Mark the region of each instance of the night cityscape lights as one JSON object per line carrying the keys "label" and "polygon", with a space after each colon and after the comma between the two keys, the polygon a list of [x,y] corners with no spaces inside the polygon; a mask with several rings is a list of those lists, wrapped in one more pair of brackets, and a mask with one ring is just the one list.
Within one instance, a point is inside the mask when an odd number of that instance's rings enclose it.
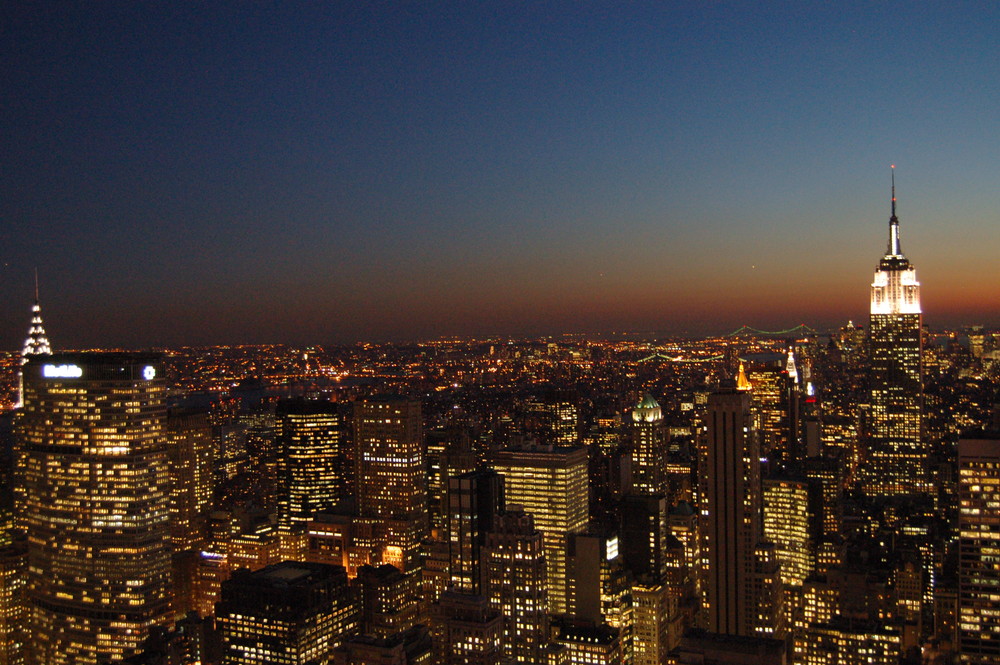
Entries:
{"label": "night cityscape lights", "polygon": [[705,339],[643,337],[627,334],[295,347],[278,345],[159,349],[140,352],[52,353],[35,298],[25,350],[3,356],[3,484],[0,541],[0,664],[228,665],[254,663],[364,665],[709,665],[730,663],[776,665],[943,665],[1000,663],[1000,333],[978,326],[936,333],[924,327],[915,270],[902,253],[894,190],[888,246],[871,283],[870,322],[823,332],[802,325],[773,333],[746,327]]}

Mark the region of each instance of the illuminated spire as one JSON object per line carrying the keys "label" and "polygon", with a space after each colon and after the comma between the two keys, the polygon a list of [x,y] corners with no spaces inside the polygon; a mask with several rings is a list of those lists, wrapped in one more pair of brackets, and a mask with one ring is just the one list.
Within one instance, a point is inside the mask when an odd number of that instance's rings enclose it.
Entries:
{"label": "illuminated spire", "polygon": [[[36,267],[35,272],[35,298],[32,310],[32,318],[28,336],[23,346],[21,365],[26,364],[31,356],[42,355],[51,355],[51,347],[46,335],[42,322],[39,299],[38,276]],[[19,370],[19,388],[18,401],[14,408],[21,408],[23,404],[24,393],[23,382],[23,370]]]}
{"label": "illuminated spire", "polygon": [[746,376],[743,362],[741,361],[739,365],[738,373],[736,381],[736,389],[740,391],[751,391],[752,386]]}
{"label": "illuminated spire", "polygon": [[792,349],[789,349],[785,369],[789,377],[794,383],[798,383],[798,374]]}
{"label": "illuminated spire", "polygon": [[896,201],[894,179],[894,163],[891,167],[891,206],[890,229],[889,245],[887,250],[887,254],[893,256],[902,256],[899,234],[899,221],[896,212]]}
{"label": "illuminated spire", "polygon": [[37,270],[36,268],[35,275],[35,297],[34,304],[32,308],[32,317],[30,329],[22,351],[22,364],[26,363],[30,356],[39,355],[51,355],[51,347],[43,326],[40,310]]}

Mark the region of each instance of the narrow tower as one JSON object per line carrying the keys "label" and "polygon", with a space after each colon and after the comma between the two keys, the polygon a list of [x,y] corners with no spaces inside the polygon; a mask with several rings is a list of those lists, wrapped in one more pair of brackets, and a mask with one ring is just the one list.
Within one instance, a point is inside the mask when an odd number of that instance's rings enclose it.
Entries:
{"label": "narrow tower", "polygon": [[920,493],[926,490],[926,449],[922,441],[922,314],[915,270],[901,251],[893,173],[888,248],[875,271],[871,291],[869,338],[869,379],[871,411],[869,416],[867,462],[863,467],[862,480],[864,491],[871,496],[888,496]]}
{"label": "narrow tower", "polygon": [[[37,269],[35,275],[35,297],[32,309],[32,318],[28,336],[25,341],[22,353],[21,363],[22,367],[33,356],[43,356],[52,355],[51,347],[43,326],[40,310],[38,280]],[[23,406],[24,391],[23,386],[23,368],[19,373],[19,393],[16,408]]]}
{"label": "narrow tower", "polygon": [[773,545],[763,542],[763,529],[759,442],[753,423],[750,392],[752,388],[741,362],[736,380],[724,380],[718,389],[708,396],[701,484],[703,499],[701,513],[704,519],[702,550],[704,563],[704,625],[710,632],[738,636],[780,636],[783,630],[781,624],[780,585]]}
{"label": "narrow tower", "polygon": [[667,480],[668,452],[667,430],[661,407],[650,394],[646,393],[643,398],[632,411],[633,479],[633,493],[647,496],[668,494]]}

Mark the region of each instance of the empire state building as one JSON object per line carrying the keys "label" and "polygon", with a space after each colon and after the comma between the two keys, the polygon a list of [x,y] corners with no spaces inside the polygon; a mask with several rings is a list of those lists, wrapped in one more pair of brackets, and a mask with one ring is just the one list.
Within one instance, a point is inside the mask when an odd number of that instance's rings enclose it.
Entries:
{"label": "empire state building", "polygon": [[865,493],[872,497],[914,494],[927,491],[926,448],[922,439],[922,415],[923,395],[922,372],[922,315],[919,293],[920,286],[914,269],[901,250],[893,178],[892,203],[887,251],[875,270],[871,291],[869,338],[869,364],[870,412],[868,431],[867,459],[863,467],[861,480]]}

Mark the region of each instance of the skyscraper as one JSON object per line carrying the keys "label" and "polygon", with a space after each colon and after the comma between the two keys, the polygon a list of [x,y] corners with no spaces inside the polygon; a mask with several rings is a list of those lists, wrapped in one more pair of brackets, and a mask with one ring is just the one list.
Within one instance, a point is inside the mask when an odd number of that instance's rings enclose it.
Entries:
{"label": "skyscraper", "polygon": [[567,613],[567,536],[584,530],[589,519],[587,473],[587,450],[581,447],[536,446],[499,451],[494,461],[494,468],[503,476],[507,504],[520,506],[533,516],[536,528],[543,533],[548,573],[550,611],[555,614]]}
{"label": "skyscraper", "polygon": [[707,564],[704,583],[705,625],[710,632],[729,635],[750,636],[761,633],[770,634],[777,619],[762,594],[765,590],[770,600],[776,576],[770,568],[772,562],[762,555],[770,550],[761,547],[763,538],[759,443],[752,425],[750,387],[741,364],[736,382],[729,380],[709,396],[701,482],[703,539],[702,555]]}
{"label": "skyscraper", "polygon": [[383,547],[382,560],[408,572],[419,567],[419,547],[428,530],[423,448],[421,407],[419,401],[393,396],[365,398],[355,404],[355,447],[358,511],[362,518],[372,521],[376,528],[376,535]]}
{"label": "skyscraper", "polygon": [[118,660],[134,652],[155,626],[164,625],[170,620],[169,485],[165,430],[165,387],[160,356],[149,354],[87,354],[63,354],[33,359],[24,366],[24,407],[18,431],[24,453],[24,520],[27,530],[31,649],[36,662],[50,664],[95,664],[104,660]]}
{"label": "skyscraper", "polygon": [[466,473],[449,479],[448,501],[451,587],[457,591],[475,594],[484,594],[482,565],[483,559],[482,548],[488,531],[492,529],[496,514],[504,509],[503,481],[500,475],[490,469]]}
{"label": "skyscraper", "polygon": [[32,310],[32,318],[28,335],[23,346],[21,362],[22,369],[19,375],[19,381],[20,387],[17,408],[23,405],[24,398],[23,377],[23,365],[27,363],[29,359],[35,356],[46,356],[52,353],[50,344],[43,326],[40,310],[37,271],[35,277],[35,298]]}
{"label": "skyscraper", "polygon": [[504,663],[540,663],[544,661],[544,649],[548,641],[548,606],[547,575],[542,534],[535,527],[531,515],[521,511],[507,511],[497,516],[493,528],[487,535],[483,551],[486,593],[493,607],[502,614],[504,629]]}
{"label": "skyscraper", "polygon": [[25,661],[25,645],[28,635],[26,628],[28,613],[25,590],[27,559],[26,543],[22,538],[0,547],[0,665],[23,665]]}
{"label": "skyscraper", "polygon": [[922,440],[922,315],[918,282],[915,270],[901,251],[898,219],[896,215],[896,201],[893,182],[888,247],[875,272],[871,290],[869,338],[869,369],[870,411],[868,425],[867,459],[861,470],[863,490],[871,496],[887,496],[919,493],[926,490],[926,448]]}
{"label": "skyscraper", "polygon": [[1000,521],[1000,432],[963,437],[958,443],[959,467],[959,649],[963,663],[985,664],[1000,662],[1000,618],[997,611],[997,590],[1000,586],[1000,571],[997,564],[1000,547],[997,525]]}
{"label": "skyscraper", "polygon": [[359,613],[349,590],[346,572],[341,566],[286,561],[258,571],[239,570],[223,584],[222,597],[216,611],[218,629],[224,642],[224,662],[228,665],[248,665],[262,663],[289,665],[306,665],[310,663],[329,663],[334,650],[358,630]]}
{"label": "skyscraper", "polygon": [[174,589],[172,607],[174,616],[182,617],[195,607],[195,575],[200,554],[204,547],[205,528],[214,488],[213,455],[211,430],[205,410],[170,408],[166,419],[167,451],[170,475],[170,501],[169,505]]}
{"label": "skyscraper", "polygon": [[632,411],[631,426],[632,437],[633,477],[633,492],[644,496],[655,495],[668,495],[668,490],[666,478],[668,459],[667,430],[661,407],[651,395],[647,393]]}
{"label": "skyscraper", "polygon": [[301,531],[317,512],[330,512],[341,500],[346,499],[347,477],[349,458],[345,449],[345,436],[337,404],[330,401],[294,399],[279,401],[276,410],[276,423],[278,444],[276,486],[279,529],[286,533]]}
{"label": "skyscraper", "polygon": [[173,551],[179,552],[200,547],[203,541],[207,514],[211,504],[213,486],[211,429],[205,411],[194,409],[189,410],[170,408],[166,423],[171,480],[170,523]]}
{"label": "skyscraper", "polygon": [[809,481],[785,475],[771,477],[762,481],[763,516],[763,532],[767,540],[775,544],[777,556],[781,563],[781,577],[785,586],[800,588],[807,577],[812,574],[814,567],[814,558],[812,537],[813,523],[809,508]]}

